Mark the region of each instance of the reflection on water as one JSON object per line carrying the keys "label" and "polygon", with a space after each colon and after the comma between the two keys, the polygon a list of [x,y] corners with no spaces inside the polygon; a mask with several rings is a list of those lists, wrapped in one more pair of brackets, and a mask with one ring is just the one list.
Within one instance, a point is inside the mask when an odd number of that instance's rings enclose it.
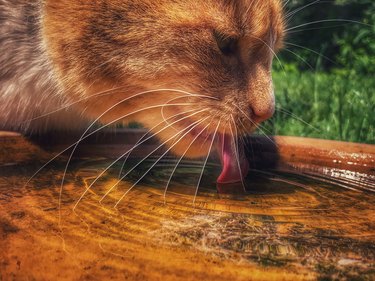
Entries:
{"label": "reflection on water", "polygon": [[[96,237],[110,238],[124,246],[128,252],[135,238],[173,249],[185,249],[198,252],[236,264],[250,263],[259,268],[277,268],[282,271],[307,274],[321,278],[352,278],[358,280],[371,280],[374,274],[375,250],[375,175],[302,164],[273,170],[252,170],[245,182],[246,192],[241,184],[231,187],[234,193],[218,192],[215,180],[221,168],[213,164],[207,166],[195,203],[193,201],[202,167],[199,161],[186,161],[179,166],[168,184],[175,163],[175,159],[166,159],[158,164],[132,189],[133,184],[139,180],[155,161],[149,159],[132,172],[122,181],[118,182],[120,164],[104,174],[91,188],[87,189],[100,173],[111,163],[107,160],[88,161],[73,164],[67,176],[62,195],[63,208],[68,211],[75,205],[82,192],[89,190],[75,210],[84,224],[90,226],[90,233],[94,232]],[[49,205],[58,198],[62,167],[57,167],[43,172],[30,183],[35,189],[56,186],[47,193],[40,192],[42,198],[54,198]],[[11,166],[2,170],[0,187],[16,173]],[[131,188],[118,206],[119,219],[114,215],[112,206]],[[136,164],[137,160],[131,159],[124,168],[123,175]],[[70,218],[67,211],[62,213],[62,219],[68,226]],[[164,203],[164,194],[168,185],[167,195]]]}
{"label": "reflection on water", "polygon": [[[246,192],[244,192],[242,184],[230,187],[235,193],[218,193],[215,180],[220,171],[220,166],[209,164],[199,188],[199,197],[195,204],[192,202],[202,168],[201,162],[190,161],[181,164],[174,174],[168,189],[166,200],[170,208],[195,208],[219,212],[214,215],[210,213],[201,213],[176,220],[172,219],[161,220],[162,229],[155,230],[160,240],[175,245],[188,245],[199,250],[222,257],[252,261],[264,265],[286,266],[292,264],[332,274],[348,271],[357,270],[363,274],[370,269],[375,260],[375,226],[374,222],[375,190],[375,176],[343,170],[333,169],[308,165],[300,165],[293,168],[268,171],[252,170],[245,182]],[[159,195],[160,199],[166,188],[175,164],[175,160],[171,159],[157,164],[141,181],[138,190],[154,197]],[[155,161],[150,159],[127,177],[129,183],[138,181]],[[138,162],[133,160],[125,168],[124,173]]]}

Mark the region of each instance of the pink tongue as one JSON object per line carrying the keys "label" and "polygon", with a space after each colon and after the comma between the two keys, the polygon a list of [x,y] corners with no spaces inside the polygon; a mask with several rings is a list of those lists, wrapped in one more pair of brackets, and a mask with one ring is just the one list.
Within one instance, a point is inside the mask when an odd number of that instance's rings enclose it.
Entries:
{"label": "pink tongue", "polygon": [[249,165],[247,160],[244,154],[244,149],[243,145],[239,143],[238,153],[240,157],[236,157],[236,150],[235,145],[231,136],[222,134],[219,137],[218,145],[217,149],[219,153],[221,160],[223,168],[221,173],[216,182],[223,184],[240,182],[247,174],[249,169]]}

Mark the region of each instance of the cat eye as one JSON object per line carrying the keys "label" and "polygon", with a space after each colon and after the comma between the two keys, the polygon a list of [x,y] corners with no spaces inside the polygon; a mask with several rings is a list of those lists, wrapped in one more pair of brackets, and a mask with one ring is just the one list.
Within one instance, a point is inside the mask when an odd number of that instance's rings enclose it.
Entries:
{"label": "cat eye", "polygon": [[220,50],[224,55],[228,56],[234,54],[236,50],[238,42],[237,38],[225,35],[216,31],[214,31],[214,37],[217,43],[217,45]]}

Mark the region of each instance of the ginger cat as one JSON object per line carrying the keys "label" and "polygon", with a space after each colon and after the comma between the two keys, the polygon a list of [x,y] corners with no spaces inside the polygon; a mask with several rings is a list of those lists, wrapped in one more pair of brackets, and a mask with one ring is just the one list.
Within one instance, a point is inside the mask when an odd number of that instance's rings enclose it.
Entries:
{"label": "ginger cat", "polygon": [[285,30],[281,0],[56,0],[0,0],[0,129],[16,130],[28,133],[36,133],[48,130],[83,130],[95,119],[103,124],[126,123],[135,120],[153,131],[174,153],[191,157],[206,155],[215,142],[222,159],[223,171],[217,182],[224,183],[238,181],[246,175],[248,167],[247,161],[242,154],[243,146],[241,136],[251,133],[259,123],[271,117],[274,111],[274,96],[271,75],[271,64],[275,53],[282,45]]}

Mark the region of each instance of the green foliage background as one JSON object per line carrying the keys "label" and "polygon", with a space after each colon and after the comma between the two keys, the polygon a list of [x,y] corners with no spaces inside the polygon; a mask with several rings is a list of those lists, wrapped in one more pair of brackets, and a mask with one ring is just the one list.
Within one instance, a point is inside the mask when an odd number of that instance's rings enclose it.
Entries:
{"label": "green foliage background", "polygon": [[375,0],[356,0],[317,1],[309,0],[296,1],[290,0],[286,6],[289,30],[284,50],[279,54],[280,62],[275,59],[274,68],[274,81],[276,90],[277,110],[274,118],[265,124],[261,133],[304,136],[358,142],[375,143],[375,92]]}

